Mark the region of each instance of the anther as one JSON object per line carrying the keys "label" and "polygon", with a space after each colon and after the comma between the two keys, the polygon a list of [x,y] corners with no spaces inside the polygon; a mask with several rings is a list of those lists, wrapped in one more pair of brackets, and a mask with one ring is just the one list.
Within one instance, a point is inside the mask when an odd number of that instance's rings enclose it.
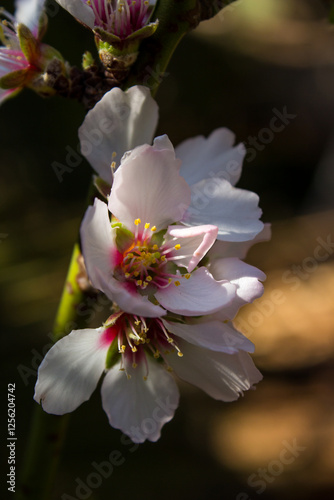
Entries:
{"label": "anther", "polygon": [[134,223],[137,227],[141,222],[141,219],[140,218],[136,218],[138,219],[135,219]]}
{"label": "anther", "polygon": [[151,231],[154,231],[152,232],[156,231],[157,227],[156,229],[156,226],[152,226],[151,229]]}
{"label": "anther", "polygon": [[181,247],[181,245],[179,244],[177,244],[173,247],[177,250],[179,250]]}
{"label": "anther", "polygon": [[181,282],[180,284],[180,280],[179,282],[178,280],[174,282],[175,286],[180,286]]}
{"label": "anther", "polygon": [[145,227],[144,225],[145,229],[149,229],[150,225],[150,223],[145,223]]}

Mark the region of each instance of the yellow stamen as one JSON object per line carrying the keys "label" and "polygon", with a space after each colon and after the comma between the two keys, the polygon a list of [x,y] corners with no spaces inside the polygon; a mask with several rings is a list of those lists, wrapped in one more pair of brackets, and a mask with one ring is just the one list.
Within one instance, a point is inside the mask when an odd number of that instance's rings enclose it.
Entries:
{"label": "yellow stamen", "polygon": [[179,357],[183,357],[183,353],[180,351],[178,351],[177,354]]}
{"label": "yellow stamen", "polygon": [[141,223],[141,219],[140,218],[136,218],[138,219],[135,219],[134,224],[135,222],[136,227],[137,226]]}
{"label": "yellow stamen", "polygon": [[156,229],[156,226],[152,226],[151,229],[151,231],[154,231],[152,232],[156,231],[157,227]]}
{"label": "yellow stamen", "polygon": [[180,244],[176,244],[174,248],[177,250],[178,250],[182,247],[181,246]]}
{"label": "yellow stamen", "polygon": [[149,229],[150,225],[150,223],[145,223],[145,227],[144,225],[145,229]]}
{"label": "yellow stamen", "polygon": [[176,281],[174,282],[175,286],[180,286],[181,283],[178,281]]}

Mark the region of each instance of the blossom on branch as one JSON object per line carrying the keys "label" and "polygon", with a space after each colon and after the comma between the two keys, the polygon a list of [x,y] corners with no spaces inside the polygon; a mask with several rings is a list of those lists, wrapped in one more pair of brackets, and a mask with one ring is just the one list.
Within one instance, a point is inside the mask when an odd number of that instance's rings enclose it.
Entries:
{"label": "blossom on branch", "polygon": [[42,76],[50,62],[55,58],[62,61],[62,58],[58,51],[47,45],[40,42],[45,32],[47,20],[43,10],[44,4],[44,0],[18,0],[16,3],[16,12],[14,16],[3,9],[0,10],[0,15],[4,18],[0,25],[0,39],[4,46],[0,48],[0,102],[9,97],[14,95],[24,87],[28,87],[32,88],[43,95],[50,95],[55,92],[44,83]]}
{"label": "blossom on branch", "polygon": [[[263,224],[259,219],[262,213],[258,206],[259,198],[255,193],[234,187],[241,175],[243,161],[246,151],[242,144],[233,147],[235,138],[233,133],[224,127],[213,131],[208,138],[200,136],[185,141],[175,148],[176,159],[181,160],[180,174],[190,186],[191,200],[183,216],[182,223],[191,226],[212,224],[218,227],[218,240],[239,242],[252,240],[263,230]],[[113,181],[113,173],[119,166],[123,155],[137,146],[144,144],[151,144],[157,124],[158,116],[157,106],[148,89],[142,86],[135,86],[124,92],[117,88],[110,91],[89,111],[79,131],[82,152],[102,179],[110,185]],[[103,123],[104,127],[99,126]]]}
{"label": "blossom on branch", "polygon": [[93,31],[101,60],[107,70],[123,77],[127,74],[128,69],[136,59],[140,41],[144,38],[151,36],[156,30],[158,26],[158,21],[150,22],[151,17],[157,0],[57,0],[58,3],[75,17],[81,23]]}
{"label": "blossom on branch", "polygon": [[57,342],[47,354],[39,368],[34,398],[46,412],[58,415],[70,412],[89,399],[103,373],[105,373],[101,388],[103,410],[107,413],[110,425],[121,430],[135,442],[156,441],[160,436],[162,426],[172,419],[179,402],[179,392],[172,373],[201,389],[217,400],[230,401],[236,400],[242,392],[249,389],[262,378],[248,353],[253,351],[253,344],[230,325],[208,317],[203,321],[175,316],[163,319],[130,315],[121,311],[112,315],[101,328],[72,331],[69,335]]}
{"label": "blossom on branch", "polygon": [[[236,297],[236,287],[227,280],[215,280],[207,268],[199,264],[216,240],[218,228],[211,224],[189,227],[179,223],[189,207],[191,196],[190,188],[179,172],[180,163],[175,157],[174,149],[166,135],[155,139],[153,146],[145,145],[137,147],[123,157],[120,165],[115,174],[108,205],[96,198],[94,205],[88,208],[81,226],[82,250],[88,275],[94,287],[102,291],[125,312],[151,317],[166,315],[166,310],[174,313],[195,316],[215,312],[230,303]],[[112,215],[110,222],[108,208]]]}

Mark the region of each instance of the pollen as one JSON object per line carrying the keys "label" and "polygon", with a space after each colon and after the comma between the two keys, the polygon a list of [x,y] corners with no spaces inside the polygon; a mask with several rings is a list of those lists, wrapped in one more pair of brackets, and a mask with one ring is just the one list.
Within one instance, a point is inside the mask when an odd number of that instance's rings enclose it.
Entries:
{"label": "pollen", "polygon": [[156,231],[157,227],[156,229],[156,226],[152,226],[151,229],[152,232]]}
{"label": "pollen", "polygon": [[183,357],[183,353],[180,351],[178,351],[177,354],[179,357]]}
{"label": "pollen", "polygon": [[137,352],[137,349],[134,345],[131,349],[133,353],[134,351],[134,353]]}
{"label": "pollen", "polygon": [[152,281],[153,278],[151,276],[147,276],[146,279],[147,283],[148,282]]}
{"label": "pollen", "polygon": [[116,167],[116,163],[114,160],[111,164],[112,171],[113,169],[114,171]]}
{"label": "pollen", "polygon": [[114,151],[112,154],[112,159],[114,159],[117,155],[118,154]]}
{"label": "pollen", "polygon": [[174,248],[177,250],[178,250],[182,247],[181,246],[180,244],[176,244]]}
{"label": "pollen", "polygon": [[188,273],[184,275],[184,278],[188,279],[192,276],[190,275],[192,274]]}
{"label": "pollen", "polygon": [[137,280],[137,282],[136,282],[138,286],[142,286],[143,282],[142,280]]}
{"label": "pollen", "polygon": [[180,286],[181,282],[180,284],[180,280],[179,282],[178,280],[174,282],[175,286]]}
{"label": "pollen", "polygon": [[137,227],[141,222],[141,219],[140,218],[136,218],[138,219],[135,219],[134,223]]}
{"label": "pollen", "polygon": [[145,227],[144,225],[145,229],[149,229],[150,225],[150,223],[145,223]]}

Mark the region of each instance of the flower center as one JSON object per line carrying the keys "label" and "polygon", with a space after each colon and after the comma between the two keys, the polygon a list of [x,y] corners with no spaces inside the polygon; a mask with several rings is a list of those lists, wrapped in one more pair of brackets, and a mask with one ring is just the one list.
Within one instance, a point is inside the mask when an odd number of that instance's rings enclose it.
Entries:
{"label": "flower center", "polygon": [[147,379],[149,372],[146,354],[152,355],[155,359],[160,360],[168,371],[173,371],[169,365],[167,356],[175,351],[179,357],[183,356],[174,337],[168,331],[160,319],[153,319],[145,320],[145,318],[126,314],[121,314],[112,327],[107,327],[105,332],[112,341],[117,343],[117,353],[122,355],[121,370],[127,373],[128,378],[130,378],[128,371],[129,366],[136,368],[140,362],[146,364],[146,373],[143,379]]}
{"label": "flower center", "polygon": [[[175,278],[179,278],[179,274],[172,273],[167,264],[175,259],[175,252],[181,248],[180,244],[173,245],[173,242],[164,243],[159,247],[152,237],[157,228],[149,223],[144,223],[144,229],[141,229],[142,222],[139,218],[134,221],[136,228],[133,241],[129,248],[123,254],[123,258],[121,266],[125,279],[134,283],[139,289],[144,290],[150,285],[156,289],[167,288]],[[176,286],[181,285],[177,279],[174,282]],[[190,275],[185,276],[187,279]]]}
{"label": "flower center", "polygon": [[141,28],[147,23],[150,14],[149,9],[150,5],[148,0],[86,0],[86,4],[90,6],[94,12],[96,25],[107,31],[116,35],[121,38],[125,38],[135,31]]}

